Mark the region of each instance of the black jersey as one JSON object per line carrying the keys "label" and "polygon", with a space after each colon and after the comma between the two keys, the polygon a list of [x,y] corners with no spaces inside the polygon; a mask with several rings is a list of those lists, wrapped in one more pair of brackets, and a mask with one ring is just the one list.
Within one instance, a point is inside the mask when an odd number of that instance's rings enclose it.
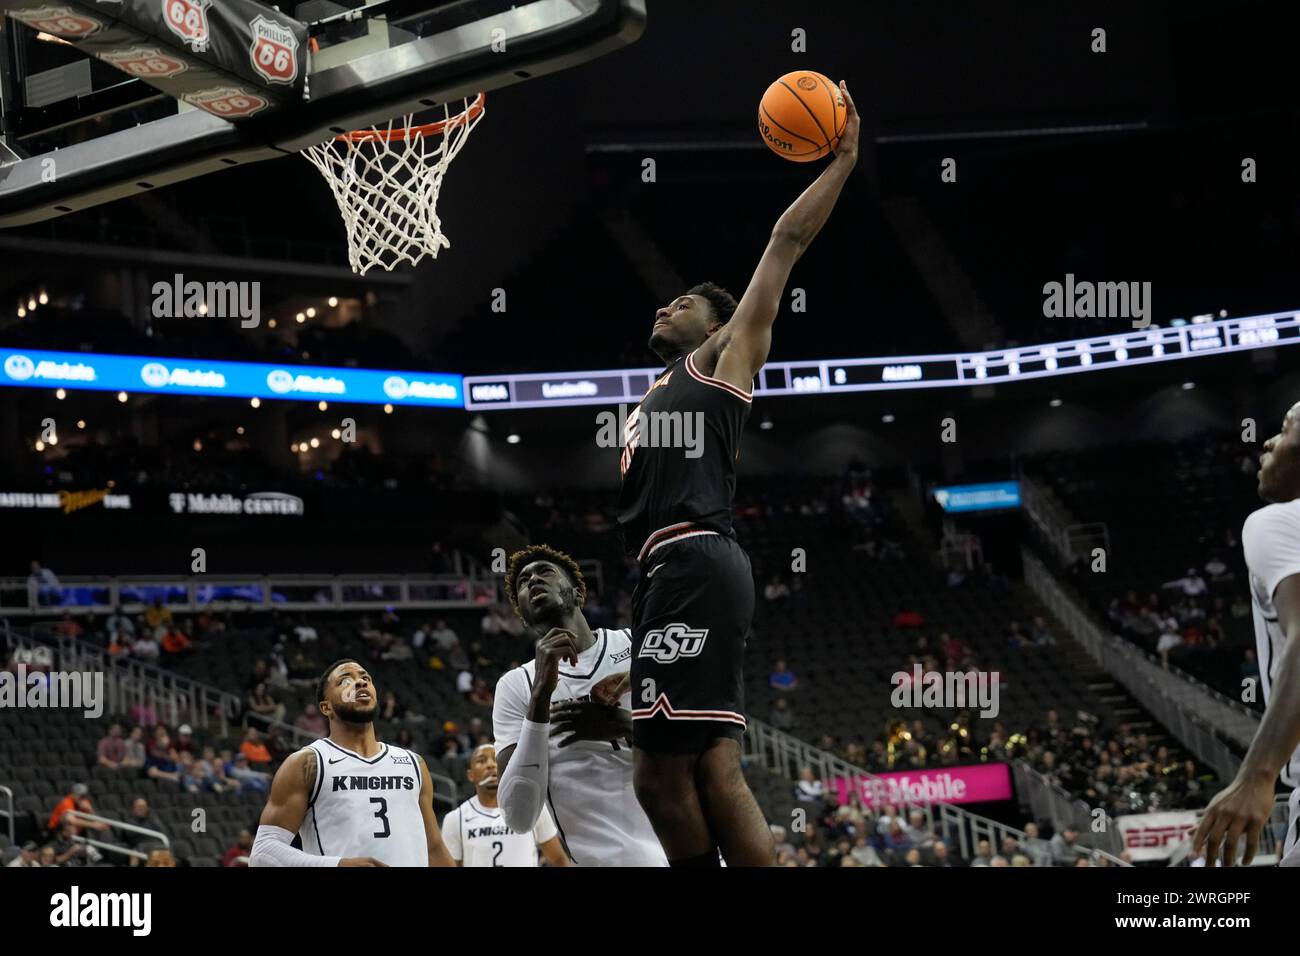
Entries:
{"label": "black jersey", "polygon": [[751,394],[726,382],[706,376],[695,367],[693,353],[677,361],[659,377],[627,419],[620,465],[622,480],[618,517],[627,550],[643,559],[659,533],[671,530],[678,536],[693,531],[710,531],[733,537],[732,510],[735,487],[735,469],[741,435],[751,409]]}

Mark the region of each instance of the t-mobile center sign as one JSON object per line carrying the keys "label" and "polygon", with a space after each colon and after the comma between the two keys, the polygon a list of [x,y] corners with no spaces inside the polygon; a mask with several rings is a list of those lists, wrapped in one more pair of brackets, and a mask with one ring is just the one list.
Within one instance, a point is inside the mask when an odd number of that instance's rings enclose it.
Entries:
{"label": "t-mobile center sign", "polygon": [[868,777],[836,778],[826,782],[827,794],[842,804],[848,803],[855,793],[866,807],[873,808],[908,802],[963,803],[990,802],[1011,799],[1013,793],[1008,765],[997,763],[991,764],[938,768],[916,771],[888,772]]}

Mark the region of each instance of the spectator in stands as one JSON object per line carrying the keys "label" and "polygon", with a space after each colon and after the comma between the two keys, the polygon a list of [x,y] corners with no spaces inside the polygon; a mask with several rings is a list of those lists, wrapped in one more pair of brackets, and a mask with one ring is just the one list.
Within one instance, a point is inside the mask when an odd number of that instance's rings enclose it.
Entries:
{"label": "spectator in stands", "polygon": [[778,730],[789,731],[794,728],[796,721],[794,713],[787,699],[782,697],[775,700],[773,707],[769,715],[769,723]]}
{"label": "spectator in stands", "polygon": [[491,688],[489,688],[485,680],[481,678],[476,678],[473,682],[472,688],[469,694],[468,698],[471,703],[481,707],[489,707],[493,706],[494,700],[494,694]]}
{"label": "spectator in stands", "polygon": [[111,637],[120,634],[127,638],[133,638],[136,632],[135,626],[130,617],[122,613],[120,606],[115,606],[105,621],[105,632]]}
{"label": "spectator in stands", "polygon": [[71,612],[65,612],[55,628],[55,633],[61,637],[80,638],[83,634],[84,630],[81,624],[74,619]]}
{"label": "spectator in stands", "polygon": [[40,850],[38,856],[40,867],[54,867],[58,865],[55,858],[54,847],[50,844],[46,844]]}
{"label": "spectator in stands", "polygon": [[173,622],[173,616],[171,610],[162,604],[162,598],[156,598],[151,606],[145,613],[145,622],[148,630],[153,631],[170,626]]}
{"label": "spectator in stands", "polygon": [[[232,754],[229,760],[225,762],[225,771],[228,776],[237,781],[241,786],[241,792],[252,792],[269,793],[271,781],[271,774],[251,768],[248,756],[243,751]],[[223,757],[227,752],[223,752]]]}
{"label": "spectator in stands", "polygon": [[448,653],[459,644],[459,639],[455,632],[449,628],[444,620],[438,619],[435,623],[428,636],[437,650],[443,653]]}
{"label": "spectator in stands", "polygon": [[994,855],[992,849],[990,841],[986,839],[980,839],[977,843],[975,853],[970,862],[970,866],[977,867],[990,866]]}
{"label": "spectator in stands", "polygon": [[123,656],[129,654],[134,639],[121,632],[115,632],[110,634],[106,650],[110,657],[115,659]]}
{"label": "spectator in stands", "polygon": [[[1163,630],[1156,645],[1156,650],[1165,665],[1168,666],[1170,653],[1183,646],[1183,638],[1174,621],[1170,619]],[[1167,626],[1174,623],[1173,627]]]}
{"label": "spectator in stands", "polygon": [[294,721],[294,727],[316,737],[324,737],[328,732],[328,726],[317,704],[310,701],[304,704],[303,710]]}
{"label": "spectator in stands", "polygon": [[173,658],[193,651],[191,639],[181,631],[175,624],[167,626],[164,630],[164,635],[161,642],[161,646],[163,653]]}
{"label": "spectator in stands", "polygon": [[385,722],[397,722],[401,720],[404,712],[399,704],[395,692],[391,691],[385,692],[380,708],[378,719]]}
{"label": "spectator in stands", "polygon": [[259,683],[248,697],[246,703],[247,711],[246,720],[258,720],[269,725],[269,721],[282,721],[285,714],[285,706],[270,695],[265,683]]}
{"label": "spectator in stands", "polygon": [[149,779],[158,780],[180,785],[182,776],[176,752],[170,745],[170,738],[166,735],[165,728],[159,728],[163,730],[161,743],[156,737],[154,744],[150,749],[146,760],[145,771],[146,775]]}
{"label": "spectator in stands", "polygon": [[102,767],[116,770],[122,768],[127,757],[127,747],[123,737],[121,724],[111,724],[105,737],[100,740],[97,746],[97,764]]}
{"label": "spectator in stands", "polygon": [[30,565],[30,571],[27,582],[29,605],[34,608],[42,605],[59,603],[59,580],[52,570],[43,566],[37,561],[33,560]]}
{"label": "spectator in stands", "polygon": [[249,727],[246,732],[240,747],[240,752],[254,769],[260,769],[271,763],[272,759],[270,752],[262,740],[262,736],[255,728]]}
{"label": "spectator in stands", "polygon": [[794,848],[787,840],[787,833],[784,827],[773,823],[769,828],[772,834],[776,854],[778,858],[784,853],[794,853]]}
{"label": "spectator in stands", "polygon": [[[83,841],[77,840],[77,829],[70,819],[58,826],[57,834],[51,844],[54,851],[55,865],[63,867],[84,867],[92,864],[92,848]],[[99,858],[96,852],[95,859]]]}
{"label": "spectator in stands", "polygon": [[138,635],[131,647],[132,655],[146,662],[155,662],[161,654],[161,647],[153,630],[148,630]]}
{"label": "spectator in stands", "polygon": [[790,596],[790,590],[778,574],[773,574],[769,580],[763,591],[764,598],[769,606],[783,607],[788,604]]}
{"label": "spectator in stands", "polygon": [[245,829],[240,831],[236,841],[224,854],[221,861],[222,867],[248,867],[248,860],[253,844],[253,837],[249,830]]}
{"label": "spectator in stands", "polygon": [[1041,647],[1050,646],[1055,646],[1056,640],[1054,636],[1042,616],[1036,616],[1032,619],[1030,635],[1035,646]]}
{"label": "spectator in stands", "polygon": [[788,669],[785,660],[777,660],[772,671],[769,676],[768,682],[771,689],[784,692],[796,689],[798,682],[796,675]]}
{"label": "spectator in stands", "polygon": [[816,778],[811,767],[805,767],[800,770],[795,790],[795,797],[800,803],[815,804],[820,804],[824,798],[825,794],[824,784]]}
{"label": "spectator in stands", "polygon": [[1037,822],[1030,821],[1024,825],[1025,839],[1021,844],[1021,850],[1030,860],[1033,866],[1040,867],[1053,866],[1053,856],[1051,846],[1049,842],[1040,838]]}
{"label": "spectator in stands", "polygon": [[176,859],[170,850],[165,848],[157,848],[150,851],[145,866],[151,868],[173,868],[177,866]]}
{"label": "spectator in stands", "polygon": [[178,754],[193,753],[196,747],[193,737],[192,728],[187,724],[181,724],[177,731],[177,737],[171,741],[171,746]]}
{"label": "spectator in stands", "polygon": [[[95,815],[95,810],[88,785],[84,783],[75,783],[71,789],[55,806],[47,823],[47,830],[53,833],[58,831],[67,812],[74,810],[84,814]],[[86,829],[102,831],[107,828],[107,824],[88,822],[72,822],[76,834]]]}
{"label": "spectator in stands", "polygon": [[1188,568],[1183,577],[1164,583],[1162,588],[1176,588],[1188,597],[1195,598],[1208,592],[1208,586],[1203,578],[1195,568]]}
{"label": "spectator in stands", "polygon": [[1256,653],[1253,648],[1245,648],[1240,667],[1240,674],[1243,679],[1249,679],[1258,681],[1260,674]]}
{"label": "spectator in stands", "polygon": [[310,642],[315,642],[319,639],[317,630],[312,626],[303,621],[301,621],[293,627],[294,634],[300,644],[304,644]]}
{"label": "spectator in stands", "polygon": [[1053,864],[1057,866],[1073,866],[1079,857],[1076,848],[1079,832],[1078,828],[1072,825],[1067,825],[1050,840],[1050,848]]}
{"label": "spectator in stands", "polygon": [[6,864],[7,868],[38,868],[42,865],[39,860],[39,848],[36,842],[29,841],[22,845],[19,855]]}

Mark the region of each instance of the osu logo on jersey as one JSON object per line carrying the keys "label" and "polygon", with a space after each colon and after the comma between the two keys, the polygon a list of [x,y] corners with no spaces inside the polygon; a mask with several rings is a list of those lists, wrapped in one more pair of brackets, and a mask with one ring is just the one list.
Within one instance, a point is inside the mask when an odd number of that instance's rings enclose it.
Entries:
{"label": "osu logo on jersey", "polygon": [[666,664],[671,663],[681,658],[695,657],[701,654],[709,629],[693,629],[682,623],[672,623],[665,627],[647,632],[638,651],[638,657],[649,657],[659,663]]}
{"label": "osu logo on jersey", "polygon": [[243,89],[231,87],[224,87],[183,95],[184,101],[217,117],[230,120],[249,116],[269,106],[268,100],[259,95]]}
{"label": "osu logo on jersey", "polygon": [[254,40],[250,48],[251,63],[255,70],[270,83],[292,83],[296,78],[298,71],[297,49],[298,41],[292,30],[278,22],[259,15],[248,24]]}
{"label": "osu logo on jersey", "polygon": [[163,14],[168,27],[193,51],[198,52],[206,50],[209,39],[209,26],[207,16],[207,11],[211,4],[211,0],[162,0]]}
{"label": "osu logo on jersey", "polygon": [[10,11],[10,15],[34,29],[60,38],[73,40],[86,38],[100,31],[104,25],[100,22],[66,6],[51,6]]}
{"label": "osu logo on jersey", "polygon": [[101,59],[136,77],[148,79],[172,77],[186,71],[188,67],[184,62],[165,53],[156,47],[134,47],[102,54]]}

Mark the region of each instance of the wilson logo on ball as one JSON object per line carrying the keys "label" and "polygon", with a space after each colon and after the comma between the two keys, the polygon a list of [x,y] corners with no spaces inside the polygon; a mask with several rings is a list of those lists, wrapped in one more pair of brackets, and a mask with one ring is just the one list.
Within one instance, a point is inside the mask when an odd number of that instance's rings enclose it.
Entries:
{"label": "wilson logo on ball", "polygon": [[671,663],[679,659],[698,656],[702,651],[709,629],[693,629],[682,623],[672,623],[663,628],[647,632],[638,651],[638,657],[649,658],[664,664]]}
{"label": "wilson logo on ball", "polygon": [[173,77],[186,71],[188,67],[183,61],[166,54],[158,48],[148,48],[138,47],[102,54],[101,59],[133,76],[144,79]]}
{"label": "wilson logo on ball", "polygon": [[253,38],[250,50],[251,65],[259,74],[270,83],[292,83],[296,78],[298,71],[298,41],[292,30],[278,22],[259,15],[249,25]]}

